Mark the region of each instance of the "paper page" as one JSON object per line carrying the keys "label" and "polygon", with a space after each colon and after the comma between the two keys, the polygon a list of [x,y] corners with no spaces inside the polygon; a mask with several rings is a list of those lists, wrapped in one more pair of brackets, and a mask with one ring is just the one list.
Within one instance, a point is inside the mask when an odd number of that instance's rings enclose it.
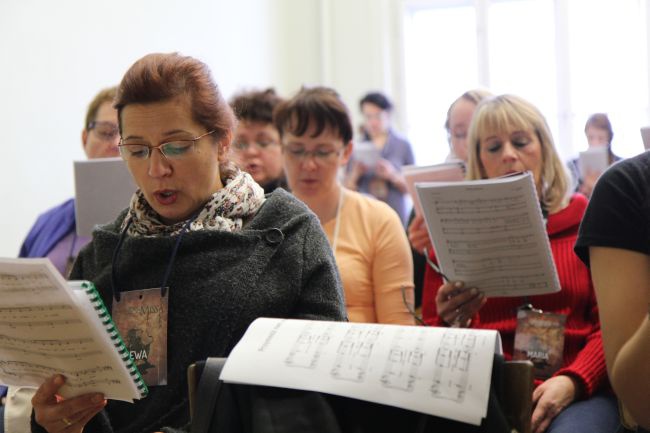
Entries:
{"label": "paper page", "polygon": [[228,358],[221,376],[223,381],[318,391],[385,404],[478,425],[487,412],[494,349],[501,350],[497,331],[481,330],[300,320],[260,318],[254,321]]}
{"label": "paper page", "polygon": [[645,151],[650,149],[650,126],[645,126],[640,128],[640,132],[641,134],[644,147]]}
{"label": "paper page", "polygon": [[606,170],[609,164],[609,152],[607,147],[593,147],[585,151],[579,153],[579,161],[580,171],[583,177],[590,172],[600,174]]}
{"label": "paper page", "polygon": [[[126,367],[118,355],[104,328],[88,320],[87,316],[93,312],[87,297],[75,294],[48,259],[0,259],[0,384],[37,387],[46,379],[57,373],[63,374],[68,379],[59,392],[64,398],[91,392],[103,392],[107,398],[130,401],[140,395]],[[80,308],[78,302],[85,306]]]}
{"label": "paper page", "polygon": [[452,183],[430,183],[416,184],[428,229],[442,273],[452,281],[464,281],[467,287],[476,287],[488,296],[524,296],[558,292],[560,287],[531,173],[511,177]]}
{"label": "paper page", "polygon": [[381,155],[379,150],[372,142],[368,141],[364,141],[360,142],[355,142],[353,149],[353,159],[362,163],[369,169],[373,169],[381,158]]}
{"label": "paper page", "polygon": [[460,181],[464,180],[465,174],[465,167],[464,163],[459,161],[427,166],[422,166],[408,165],[402,167],[402,173],[406,181],[408,191],[412,199],[415,209],[417,215],[422,215],[422,208],[415,187],[415,183],[421,182],[444,181]]}
{"label": "paper page", "polygon": [[75,182],[75,210],[77,234],[81,236],[90,236],[95,225],[108,223],[113,221],[121,211],[129,206],[130,200],[137,187],[122,158],[101,158],[74,162]]}

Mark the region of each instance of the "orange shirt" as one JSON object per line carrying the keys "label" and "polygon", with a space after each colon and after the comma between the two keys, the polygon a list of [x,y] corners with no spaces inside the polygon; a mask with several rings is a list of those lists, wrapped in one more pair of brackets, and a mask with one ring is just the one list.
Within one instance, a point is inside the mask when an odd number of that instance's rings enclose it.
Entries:
{"label": "orange shirt", "polygon": [[[349,320],[354,322],[404,324],[413,326],[414,320],[403,302],[401,287],[404,287],[407,301],[413,306],[413,268],[411,252],[405,232],[398,215],[387,204],[359,193],[343,189],[344,193],[340,215],[339,232],[334,253],[343,284]],[[323,228],[333,248],[336,217],[326,223]]]}

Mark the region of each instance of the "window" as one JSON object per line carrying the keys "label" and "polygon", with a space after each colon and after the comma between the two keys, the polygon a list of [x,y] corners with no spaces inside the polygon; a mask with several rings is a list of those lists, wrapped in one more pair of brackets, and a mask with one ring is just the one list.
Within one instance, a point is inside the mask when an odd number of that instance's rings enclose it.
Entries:
{"label": "window", "polygon": [[472,6],[460,6],[419,10],[407,17],[407,22],[404,27],[406,44],[405,56],[406,70],[406,109],[408,138],[412,143],[418,164],[428,164],[442,161],[449,152],[449,148],[444,124],[449,103],[469,88],[478,86],[478,62],[476,37],[473,30],[476,26],[476,12]]}
{"label": "window", "polygon": [[543,112],[552,130],[560,154],[567,160],[586,148],[584,124],[589,114],[602,111],[609,115],[615,134],[612,149],[621,156],[631,156],[643,151],[639,128],[650,123],[647,16],[645,0],[491,0],[405,0],[405,58],[407,133],[414,147],[418,164],[440,163],[448,153],[446,133],[443,127],[449,104],[465,91],[477,87],[485,87],[496,93],[515,93],[529,100]]}

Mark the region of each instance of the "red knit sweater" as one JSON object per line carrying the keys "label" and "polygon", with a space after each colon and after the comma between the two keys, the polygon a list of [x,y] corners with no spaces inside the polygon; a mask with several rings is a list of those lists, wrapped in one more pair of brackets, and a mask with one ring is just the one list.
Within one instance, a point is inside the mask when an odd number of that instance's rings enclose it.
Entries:
{"label": "red knit sweater", "polygon": [[[565,328],[564,365],[555,375],[568,375],[577,380],[582,386],[582,397],[589,397],[607,383],[607,375],[595,295],[589,271],[573,252],[573,248],[577,235],[579,225],[587,205],[587,199],[579,194],[575,194],[566,208],[548,217],[547,231],[562,290],[558,293],[528,297],[528,301],[536,308],[549,312],[561,313],[567,315]],[[507,298],[489,298],[487,302],[472,320],[471,328],[499,330],[502,338],[504,354],[508,360],[513,354],[514,337],[517,323],[516,316],[517,308],[525,302],[523,297],[509,297]],[[428,266],[425,272],[423,292],[422,309],[424,320],[427,324],[437,326],[447,326],[437,314],[435,300],[437,292],[442,283],[441,277]],[[435,254],[430,255],[435,261]]]}

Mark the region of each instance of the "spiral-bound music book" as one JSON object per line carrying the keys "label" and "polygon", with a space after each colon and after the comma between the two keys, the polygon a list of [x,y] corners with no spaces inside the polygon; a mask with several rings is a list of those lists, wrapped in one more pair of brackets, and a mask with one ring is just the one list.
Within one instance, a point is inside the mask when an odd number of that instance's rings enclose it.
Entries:
{"label": "spiral-bound music book", "polygon": [[90,392],[102,392],[106,398],[132,402],[145,396],[148,390],[136,366],[99,294],[90,281],[66,281],[48,259],[13,259],[1,258],[0,263],[0,384],[28,387],[37,387],[54,374],[63,374],[67,381],[58,393],[64,397],[71,397]]}
{"label": "spiral-bound music book", "polygon": [[471,181],[415,183],[430,236],[442,274],[453,281],[464,281],[467,287],[476,287],[488,296],[524,296],[559,292],[560,286],[541,209],[532,174],[528,172],[504,177]]}

